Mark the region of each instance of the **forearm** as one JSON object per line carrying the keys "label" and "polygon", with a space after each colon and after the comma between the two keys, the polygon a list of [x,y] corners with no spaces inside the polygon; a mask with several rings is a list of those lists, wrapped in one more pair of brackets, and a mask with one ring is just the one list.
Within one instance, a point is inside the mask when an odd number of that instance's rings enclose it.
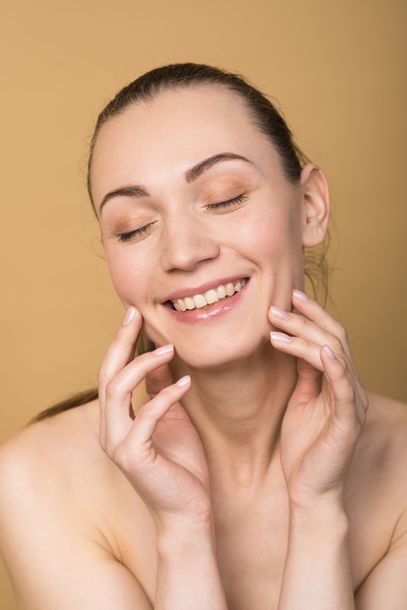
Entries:
{"label": "forearm", "polygon": [[307,510],[292,507],[290,513],[290,525],[287,552],[278,607],[278,610],[355,610],[348,544],[349,523],[345,512],[338,504],[311,505]]}
{"label": "forearm", "polygon": [[158,558],[156,599],[153,610],[192,610],[227,610],[227,604],[216,560],[216,553],[212,524],[193,526],[180,524],[158,531]]}

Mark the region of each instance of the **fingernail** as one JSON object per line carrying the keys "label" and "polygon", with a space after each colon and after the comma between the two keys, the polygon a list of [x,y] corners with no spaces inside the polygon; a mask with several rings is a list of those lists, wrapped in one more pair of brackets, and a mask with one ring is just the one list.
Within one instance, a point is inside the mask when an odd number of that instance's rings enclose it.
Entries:
{"label": "fingernail", "polygon": [[271,330],[270,335],[273,341],[274,340],[288,343],[292,341],[292,337],[289,336],[284,333],[273,331],[272,332]]}
{"label": "fingernail", "polygon": [[125,317],[123,321],[123,326],[125,326],[129,324],[134,318],[136,314],[137,310],[135,307],[131,306],[132,307],[129,307],[126,313]]}
{"label": "fingernail", "polygon": [[293,292],[294,297],[306,303],[307,302],[309,302],[309,300],[305,293],[297,289],[294,289]]}
{"label": "fingernail", "polygon": [[182,377],[174,384],[177,386],[183,386],[188,384],[191,380],[191,379],[190,375],[186,375]]}
{"label": "fingernail", "polygon": [[286,320],[289,317],[287,313],[283,310],[277,307],[273,306],[271,308],[271,314],[277,318]]}
{"label": "fingernail", "polygon": [[172,351],[173,351],[173,344],[167,344],[156,349],[153,353],[159,356],[163,355]]}
{"label": "fingernail", "polygon": [[335,361],[336,359],[336,357],[334,353],[331,348],[327,345],[326,344],[323,348],[327,356],[331,361]]}

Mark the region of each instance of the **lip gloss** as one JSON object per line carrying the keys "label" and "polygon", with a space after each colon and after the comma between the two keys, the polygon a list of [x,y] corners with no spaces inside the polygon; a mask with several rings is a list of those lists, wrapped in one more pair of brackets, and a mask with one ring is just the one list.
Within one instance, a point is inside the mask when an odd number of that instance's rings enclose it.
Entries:
{"label": "lip gloss", "polygon": [[246,282],[240,290],[230,297],[226,297],[214,303],[203,308],[197,308],[190,310],[186,310],[185,312],[176,310],[168,303],[164,305],[165,308],[172,317],[177,321],[187,323],[197,323],[211,320],[220,316],[224,315],[235,308],[244,298],[247,289],[250,283],[250,278],[245,278]]}

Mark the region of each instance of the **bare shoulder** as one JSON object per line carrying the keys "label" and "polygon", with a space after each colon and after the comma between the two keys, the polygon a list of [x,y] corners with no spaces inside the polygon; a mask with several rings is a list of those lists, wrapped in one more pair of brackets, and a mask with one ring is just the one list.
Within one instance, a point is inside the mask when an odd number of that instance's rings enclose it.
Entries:
{"label": "bare shoulder", "polygon": [[375,421],[390,425],[399,424],[407,424],[407,403],[400,400],[385,396],[371,391],[366,391],[370,405],[369,412],[372,418],[375,418]]}
{"label": "bare shoulder", "polygon": [[[51,515],[53,519],[69,522],[80,522],[87,534],[97,537],[100,530],[94,521],[95,515],[94,507],[105,486],[106,479],[115,467],[98,444],[98,400],[91,402],[28,425],[20,430],[0,446],[0,510],[7,511],[12,504],[27,502],[31,504],[32,510]],[[98,542],[108,548],[105,540],[100,539]]]}
{"label": "bare shoulder", "polygon": [[366,482],[369,478],[373,487],[374,485],[378,492],[382,492],[387,501],[391,504],[396,521],[399,522],[401,516],[407,513],[407,404],[402,401],[372,392],[367,392],[369,407],[365,424],[361,439],[359,451],[364,472],[366,476]]}
{"label": "bare shoulder", "polygon": [[121,497],[121,485],[127,490],[129,483],[100,447],[98,435],[98,400],[26,426],[0,446],[0,551],[8,570],[19,607],[29,610],[37,607],[42,609],[84,607],[105,609],[115,607],[126,610],[136,606],[145,609],[152,607],[136,577],[121,561],[119,549],[109,524],[112,520],[112,506],[108,499],[116,494]]}
{"label": "bare shoulder", "polygon": [[387,455],[387,462],[391,468],[396,470],[399,466],[401,475],[405,470],[407,455],[407,445],[406,441],[407,425],[407,404],[402,401],[372,392],[368,391],[369,407],[365,427],[366,431],[364,441],[371,446],[381,446]]}
{"label": "bare shoulder", "polygon": [[[0,495],[13,501],[16,495],[30,502],[31,495],[40,512],[43,502],[54,518],[66,519],[79,525],[82,531],[115,557],[120,559],[120,550],[110,524],[115,522],[113,515],[121,514],[118,509],[123,501],[138,506],[141,501],[127,479],[101,448],[99,440],[99,402],[97,399],[83,405],[69,409],[26,426],[0,446]],[[142,389],[134,395],[135,407],[144,400],[145,396]]]}
{"label": "bare shoulder", "polygon": [[36,477],[38,472],[43,476],[61,475],[67,465],[72,472],[79,464],[84,465],[82,459],[98,452],[98,444],[96,418],[97,400],[27,425],[20,430],[0,446],[0,472],[5,473],[12,470],[17,474]]}
{"label": "bare shoulder", "polygon": [[396,474],[402,476],[406,471],[407,449],[406,437],[407,431],[407,404],[399,400],[376,393],[368,391],[369,407],[362,437],[362,445],[365,451],[374,451],[381,460],[383,464]]}

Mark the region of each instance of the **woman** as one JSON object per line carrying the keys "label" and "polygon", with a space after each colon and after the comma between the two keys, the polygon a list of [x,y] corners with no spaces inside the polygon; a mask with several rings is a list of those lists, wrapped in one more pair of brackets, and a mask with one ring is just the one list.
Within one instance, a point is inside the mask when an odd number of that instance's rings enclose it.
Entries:
{"label": "woman", "polygon": [[91,145],[88,185],[114,287],[127,313],[100,365],[98,391],[47,412],[2,446],[0,458],[2,551],[21,609],[210,610],[351,610],[400,610],[407,606],[407,526],[404,434],[406,430],[406,405],[365,390],[358,379],[345,329],[315,299],[304,295],[305,248],[318,248],[326,239],[329,214],[329,192],[324,173],[298,150],[284,121],[272,104],[240,76],[208,66],[188,63],[165,66],[150,71],[120,91],[100,114]]}

